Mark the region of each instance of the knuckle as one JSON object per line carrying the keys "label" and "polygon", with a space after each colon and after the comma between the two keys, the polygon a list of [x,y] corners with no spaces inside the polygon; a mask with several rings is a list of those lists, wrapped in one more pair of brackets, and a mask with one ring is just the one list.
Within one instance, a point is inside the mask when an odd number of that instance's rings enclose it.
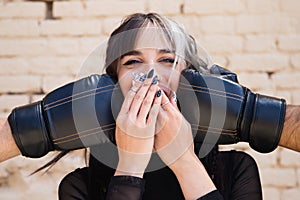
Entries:
{"label": "knuckle", "polygon": [[148,98],[145,98],[143,102],[143,104],[147,104],[147,105],[152,103],[152,99]]}
{"label": "knuckle", "polygon": [[143,100],[144,97],[140,94],[136,94],[134,98],[139,101]]}
{"label": "knuckle", "polygon": [[150,82],[144,82],[143,87],[148,87],[152,84]]}

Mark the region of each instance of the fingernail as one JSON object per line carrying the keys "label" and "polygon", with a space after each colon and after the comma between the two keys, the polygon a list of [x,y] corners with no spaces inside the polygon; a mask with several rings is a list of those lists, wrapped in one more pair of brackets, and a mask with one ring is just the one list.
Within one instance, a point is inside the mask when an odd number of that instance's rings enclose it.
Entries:
{"label": "fingernail", "polygon": [[139,77],[139,81],[142,82],[144,82],[147,76],[147,74],[143,74],[143,75]]}
{"label": "fingernail", "polygon": [[161,89],[159,89],[156,96],[159,97],[161,96]]}
{"label": "fingernail", "polygon": [[152,78],[154,74],[154,69],[151,69],[148,73],[147,78]]}
{"label": "fingernail", "polygon": [[173,94],[172,98],[173,102],[175,102],[176,104],[177,100],[177,96],[175,92],[173,92]]}
{"label": "fingernail", "polygon": [[134,72],[132,73],[133,79],[137,81],[139,78],[139,76],[137,72]]}
{"label": "fingernail", "polygon": [[158,76],[156,74],[152,80],[152,84],[154,84],[152,85],[157,84],[158,80]]}

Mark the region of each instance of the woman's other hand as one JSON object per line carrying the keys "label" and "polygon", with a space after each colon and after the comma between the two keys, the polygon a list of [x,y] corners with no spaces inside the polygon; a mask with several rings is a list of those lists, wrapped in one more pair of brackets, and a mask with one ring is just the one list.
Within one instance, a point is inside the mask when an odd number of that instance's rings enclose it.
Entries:
{"label": "woman's other hand", "polygon": [[191,127],[189,123],[185,119],[178,109],[176,101],[176,94],[172,93],[170,97],[167,97],[163,91],[162,98],[162,105],[160,111],[158,115],[158,119],[154,144],[154,147],[158,154],[165,164],[169,166],[176,161],[181,157],[186,154],[193,154],[193,139]]}

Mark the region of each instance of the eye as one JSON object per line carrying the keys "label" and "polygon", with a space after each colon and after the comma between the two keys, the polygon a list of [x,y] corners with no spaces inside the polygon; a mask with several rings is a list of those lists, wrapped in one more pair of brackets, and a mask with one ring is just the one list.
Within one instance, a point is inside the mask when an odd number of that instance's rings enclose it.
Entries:
{"label": "eye", "polygon": [[[174,58],[163,58],[158,61],[166,64],[172,64],[176,61],[175,60]],[[177,64],[177,63],[176,62],[176,64]]]}
{"label": "eye", "polygon": [[122,65],[127,65],[125,66],[136,64],[142,63],[140,60],[136,59],[131,59],[127,61]]}

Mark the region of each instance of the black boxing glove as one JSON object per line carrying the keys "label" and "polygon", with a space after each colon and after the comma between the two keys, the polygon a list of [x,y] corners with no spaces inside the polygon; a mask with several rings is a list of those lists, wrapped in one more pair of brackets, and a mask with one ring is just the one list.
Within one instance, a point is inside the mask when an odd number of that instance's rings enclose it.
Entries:
{"label": "black boxing glove", "polygon": [[195,138],[195,142],[202,142],[224,144],[233,144],[241,141],[248,142],[253,149],[259,152],[264,153],[273,151],[278,145],[283,127],[286,107],[285,100],[253,93],[249,89],[238,84],[236,76],[234,73],[227,71],[221,71],[225,68],[212,69],[220,75],[212,74],[204,74],[191,69],[187,69],[183,70],[177,94],[181,109],[181,111],[185,117],[191,124]]}
{"label": "black boxing glove", "polygon": [[9,116],[8,120],[16,143],[21,152],[25,156],[35,158],[42,156],[53,150],[73,150],[94,145],[108,142],[114,139],[115,122],[111,110],[111,96],[115,86],[114,80],[108,75],[92,75],[90,76],[68,84],[57,89],[50,93],[41,101],[27,105],[15,108]]}

